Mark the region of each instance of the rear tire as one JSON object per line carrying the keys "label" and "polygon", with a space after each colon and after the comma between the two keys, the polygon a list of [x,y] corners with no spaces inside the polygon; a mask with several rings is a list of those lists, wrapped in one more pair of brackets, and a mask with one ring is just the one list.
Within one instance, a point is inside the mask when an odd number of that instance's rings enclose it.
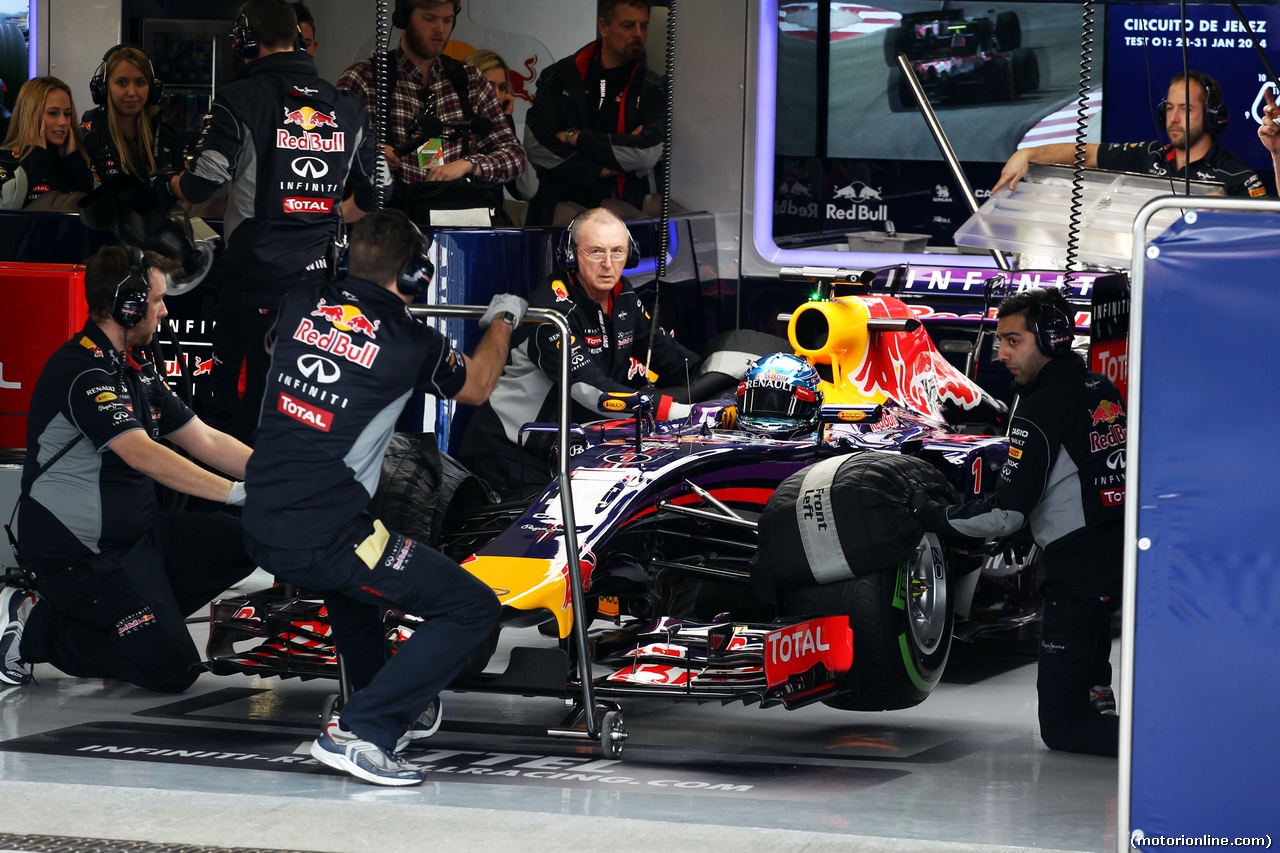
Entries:
{"label": "rear tire", "polygon": [[883,44],[884,56],[887,65],[892,68],[897,68],[897,53],[907,53],[913,39],[910,31],[904,27],[900,26],[884,30],[884,40]]}
{"label": "rear tire", "polygon": [[785,590],[784,612],[792,616],[848,615],[854,636],[853,668],[838,681],[845,692],[824,702],[841,710],[872,711],[895,710],[915,706],[928,697],[940,679],[949,656],[954,620],[954,602],[944,549],[933,534],[925,534],[914,556],[899,566],[847,581]]}
{"label": "rear tire", "polygon": [[890,72],[887,90],[889,101],[890,112],[899,113],[913,111],[917,108],[917,102],[909,82],[900,69],[894,68]]}
{"label": "rear tire", "polygon": [[1040,70],[1038,58],[1034,50],[1026,49],[1018,49],[1010,58],[1012,64],[1015,87],[1019,95],[1037,91],[1040,87]]}
{"label": "rear tire", "polygon": [[996,17],[995,32],[1001,51],[1008,52],[1014,50],[1022,46],[1022,36],[1019,18],[1016,12],[1000,12]]}

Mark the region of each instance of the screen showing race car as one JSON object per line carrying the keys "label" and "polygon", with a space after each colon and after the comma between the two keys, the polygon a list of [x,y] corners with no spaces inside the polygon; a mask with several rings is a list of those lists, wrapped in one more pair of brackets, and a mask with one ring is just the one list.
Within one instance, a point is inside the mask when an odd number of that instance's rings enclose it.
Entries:
{"label": "screen showing race car", "polygon": [[[864,231],[902,233],[933,248],[953,245],[954,230],[969,217],[958,187],[915,103],[915,96],[896,59],[904,54],[960,161],[980,203],[1008,158],[1018,148],[1075,141],[1082,89],[1086,143],[1164,140],[1155,110],[1183,61],[1177,3],[1093,3],[1087,21],[1083,2],[930,2],[926,0],[824,0],[778,4],[773,235],[779,245],[800,248],[838,242]],[[1187,4],[1188,65],[1213,77],[1223,86],[1228,125],[1220,144],[1246,161],[1270,184],[1270,158],[1256,138],[1267,74],[1229,4]],[[1265,51],[1280,26],[1280,6],[1241,3],[1246,18],[1254,22]],[[1093,37],[1089,79],[1081,81],[1081,43],[1086,24]]]}
{"label": "screen showing race car", "polygon": [[0,126],[5,124],[20,87],[30,76],[30,62],[28,48],[30,9],[29,0],[0,0],[0,85],[0,98],[3,102],[3,107],[0,111]]}
{"label": "screen showing race car", "polygon": [[[1165,97],[1171,78],[1183,70],[1183,31],[1177,6],[1146,4],[1112,5],[1107,8],[1107,66],[1105,76],[1108,96],[1103,111],[1103,136],[1106,141],[1121,142],[1166,139],[1156,105]],[[1221,86],[1227,127],[1217,141],[1263,175],[1271,170],[1271,157],[1258,142],[1257,129],[1261,121],[1268,74],[1240,20],[1228,4],[1187,7],[1185,29],[1187,64],[1191,69],[1207,74]],[[1264,51],[1277,64],[1274,47],[1280,37],[1280,7],[1241,5],[1244,15]]]}

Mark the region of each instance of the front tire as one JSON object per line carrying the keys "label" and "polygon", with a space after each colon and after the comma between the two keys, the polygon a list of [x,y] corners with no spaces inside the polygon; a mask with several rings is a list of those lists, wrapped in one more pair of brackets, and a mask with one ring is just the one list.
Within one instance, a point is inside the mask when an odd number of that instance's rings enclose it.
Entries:
{"label": "front tire", "polygon": [[954,615],[951,575],[942,546],[934,534],[925,534],[912,557],[896,567],[846,581],[786,590],[784,609],[791,616],[848,615],[854,635],[854,659],[852,669],[839,680],[844,692],[824,702],[842,710],[879,711],[913,707],[926,699],[936,686],[944,670],[951,646]]}

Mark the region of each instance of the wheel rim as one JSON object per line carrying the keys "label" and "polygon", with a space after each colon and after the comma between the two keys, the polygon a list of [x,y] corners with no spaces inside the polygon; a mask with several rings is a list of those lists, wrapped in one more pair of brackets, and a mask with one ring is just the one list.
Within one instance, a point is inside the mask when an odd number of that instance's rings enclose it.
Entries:
{"label": "wheel rim", "polygon": [[932,654],[941,643],[946,625],[948,587],[946,581],[946,568],[939,543],[934,534],[926,534],[922,539],[907,567],[906,594],[908,627],[915,645],[925,654]]}

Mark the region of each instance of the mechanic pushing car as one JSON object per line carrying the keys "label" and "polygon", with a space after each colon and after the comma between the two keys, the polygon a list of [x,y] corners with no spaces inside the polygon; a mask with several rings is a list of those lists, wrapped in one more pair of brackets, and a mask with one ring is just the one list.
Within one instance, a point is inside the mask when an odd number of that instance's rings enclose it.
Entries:
{"label": "mechanic pushing car", "polygon": [[[285,297],[272,338],[272,359],[243,518],[246,546],[260,565],[285,580],[324,595],[338,649],[355,692],[310,748],[315,759],[374,784],[400,786],[422,783],[423,773],[398,755],[411,741],[432,735],[440,723],[439,692],[460,672],[474,649],[494,631],[501,611],[494,593],[456,563],[426,545],[390,530],[363,510],[378,486],[380,464],[399,415],[410,395],[428,393],[478,406],[490,395],[505,362],[511,335],[527,308],[523,299],[506,293],[495,296],[479,324],[488,330],[470,359],[454,350],[447,338],[412,317],[405,306],[428,285],[434,271],[419,229],[400,211],[380,210],[361,218],[351,230],[348,278],[298,287]],[[380,617],[383,606],[424,618],[422,625],[388,662]]]}
{"label": "mechanic pushing car", "polygon": [[1081,357],[1071,350],[1074,330],[1071,307],[1058,290],[1032,289],[1004,298],[997,311],[998,358],[1011,372],[1019,399],[1010,427],[1008,453],[994,496],[955,507],[934,502],[922,491],[912,495],[911,510],[927,532],[985,539],[1013,534],[1028,525],[1034,541],[1043,549],[1038,580],[1044,600],[1037,684],[1041,737],[1050,749],[1117,756],[1119,727],[1110,687],[1111,616],[1120,606],[1124,521],[1126,417],[1120,392],[1107,378],[1088,371]]}
{"label": "mechanic pushing car", "polygon": [[[243,548],[240,521],[219,512],[159,512],[156,485],[221,504],[240,504],[244,498],[243,478],[250,448],[205,424],[168,388],[146,350],[164,317],[165,274],[179,269],[175,263],[133,247],[106,247],[86,262],[84,281],[90,317],[83,329],[54,353],[44,367],[33,391],[19,504],[18,534],[20,564],[33,580],[36,594],[6,587],[0,594],[0,682],[23,685],[30,680],[29,663],[48,662],[69,675],[88,678],[118,678],[158,692],[181,692],[195,683],[200,657],[184,620],[221,592],[249,575],[255,566]],[[172,451],[161,439],[235,479],[229,480]]]}
{"label": "mechanic pushing car", "polygon": [[[1084,167],[1185,179],[1189,169],[1191,180],[1221,182],[1228,196],[1264,197],[1267,193],[1260,179],[1243,161],[1217,144],[1217,138],[1226,130],[1229,116],[1219,84],[1209,76],[1197,71],[1189,71],[1186,75],[1178,74],[1172,80],[1165,98],[1157,107],[1159,120],[1170,142],[1086,144]],[[1004,187],[1012,189],[1027,173],[1029,164],[1073,165],[1075,157],[1075,143],[1058,143],[1022,149],[1014,153],[1007,162],[992,193]]]}
{"label": "mechanic pushing car", "polygon": [[[685,386],[696,355],[661,332],[653,340],[651,365],[639,360],[649,349],[651,318],[622,271],[638,262],[638,250],[624,223],[608,210],[597,208],[579,213],[562,234],[557,253],[560,268],[531,293],[530,305],[562,311],[570,327],[571,420],[577,422],[630,416],[605,404],[618,405],[613,395],[631,395],[650,384],[652,370],[670,387]],[[559,332],[546,323],[516,332],[509,360],[489,401],[471,417],[458,458],[508,501],[541,490],[551,478],[547,462],[550,446],[542,434],[532,435],[521,449],[519,432],[524,423],[557,421],[558,394],[556,387],[562,350]],[[657,418],[679,417],[681,405],[662,395],[655,396]],[[526,494],[520,495],[522,478]]]}

